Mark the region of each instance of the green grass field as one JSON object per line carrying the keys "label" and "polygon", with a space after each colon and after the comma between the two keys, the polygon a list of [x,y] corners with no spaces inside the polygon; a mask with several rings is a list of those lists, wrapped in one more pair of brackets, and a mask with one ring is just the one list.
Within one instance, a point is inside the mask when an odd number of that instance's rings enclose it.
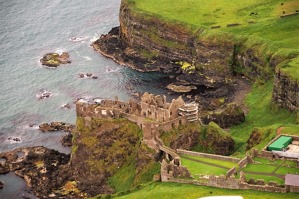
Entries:
{"label": "green grass field", "polygon": [[238,165],[238,164],[233,162],[227,161],[218,160],[210,158],[201,157],[188,155],[180,155],[181,158],[191,158],[195,160],[199,160],[204,162],[218,165],[229,168],[237,167]]}
{"label": "green grass field", "polygon": [[194,177],[195,179],[198,174],[209,175],[219,175],[224,174],[230,169],[225,169],[214,166],[208,165],[203,163],[195,162],[191,160],[187,159],[183,157],[181,158],[182,164],[182,166],[187,167],[193,177]]}
{"label": "green grass field", "polygon": [[164,18],[172,19],[197,26],[224,25],[235,23],[247,24],[248,22],[253,20],[260,22],[277,18],[285,12],[290,13],[294,12],[299,3],[295,1],[284,1],[285,5],[281,6],[282,1],[278,0],[267,1],[257,0],[246,1],[230,0],[231,1],[217,0],[212,1],[204,0],[153,0],[149,1],[145,0],[134,0],[136,6],[140,11],[144,12],[144,11],[156,14]]}
{"label": "green grass field", "polygon": [[275,170],[278,166],[267,165],[263,164],[249,164],[243,169],[242,170],[246,172],[247,171],[251,171],[253,172],[258,171],[256,172],[271,173],[275,171]]}
{"label": "green grass field", "polygon": [[[299,10],[299,1],[295,0],[285,0],[287,1],[273,0],[269,1],[259,0],[242,1],[234,0],[227,1],[223,0],[215,0],[211,1],[205,0],[150,0],[127,0],[136,13],[146,14],[171,23],[183,25],[192,32],[195,33],[200,29],[206,29],[200,36],[201,38],[210,37],[225,39],[231,38],[235,41],[243,44],[249,48],[253,49],[259,54],[266,58],[267,56],[272,55],[290,58],[288,62],[284,63],[280,66],[281,70],[295,79],[299,80],[299,66],[298,62],[299,51],[298,47],[299,43],[299,14],[297,15],[281,18],[282,15],[286,15],[294,13]],[[240,24],[239,26],[231,27],[226,26],[230,24]],[[214,26],[221,26],[215,30],[210,28]]]}
{"label": "green grass field", "polygon": [[282,160],[278,160],[272,161],[268,159],[256,157],[252,159],[254,159],[254,161],[264,164],[274,165],[278,165],[282,163],[283,161]]}
{"label": "green grass field", "polygon": [[298,198],[298,194],[294,193],[275,193],[263,192],[248,190],[233,190],[216,188],[210,187],[191,185],[186,184],[168,183],[154,183],[147,186],[140,190],[130,193],[126,195],[114,198],[121,199],[151,199],[155,198],[164,199],[196,199],[202,197],[213,196],[234,195],[243,196],[244,199],[282,199],[280,198],[289,199],[294,199]]}

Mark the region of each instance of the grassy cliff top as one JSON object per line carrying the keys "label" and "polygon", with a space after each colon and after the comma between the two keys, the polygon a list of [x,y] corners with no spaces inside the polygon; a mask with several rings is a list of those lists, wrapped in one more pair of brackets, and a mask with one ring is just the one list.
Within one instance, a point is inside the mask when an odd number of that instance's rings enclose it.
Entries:
{"label": "grassy cliff top", "polygon": [[[149,14],[157,17],[163,20],[175,23],[185,24],[195,32],[199,29],[206,29],[200,36],[223,36],[220,38],[230,37],[241,40],[246,46],[255,48],[260,54],[275,55],[282,57],[291,59],[297,57],[299,54],[299,0],[254,0],[246,1],[232,0],[228,1],[222,0],[212,0],[214,1],[203,0],[126,0],[131,6],[135,12]],[[299,81],[299,63],[294,59],[287,67],[282,67],[282,70]],[[280,17],[286,15],[292,16]],[[240,24],[235,26],[231,24]]]}

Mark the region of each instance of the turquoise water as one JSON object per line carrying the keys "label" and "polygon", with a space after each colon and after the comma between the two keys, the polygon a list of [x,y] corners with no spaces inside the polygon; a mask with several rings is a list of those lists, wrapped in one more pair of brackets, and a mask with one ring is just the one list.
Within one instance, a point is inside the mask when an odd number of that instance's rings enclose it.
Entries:
{"label": "turquoise water", "polygon": [[[86,1],[80,0],[75,1],[69,0],[42,0],[36,1],[8,0],[0,0],[0,52],[1,56],[0,65],[0,152],[11,150],[20,147],[41,145],[68,153],[70,149],[62,147],[59,142],[62,132],[43,134],[37,128],[38,124],[45,122],[59,121],[75,123],[75,108],[73,103],[77,98],[92,97],[113,98],[117,95],[121,100],[126,100],[132,97],[132,93],[148,91],[157,94],[166,92],[160,84],[164,76],[156,73],[146,74],[140,73],[118,65],[95,52],[90,46],[91,42],[100,37],[101,34],[106,33],[113,27],[118,25],[118,15],[120,0],[90,0]],[[62,65],[55,69],[47,68],[41,65],[39,61],[44,54],[50,52],[64,52],[69,52],[72,63],[68,65]],[[47,89],[54,94],[49,98],[40,100],[36,96],[42,89]],[[80,72],[95,74],[99,79],[78,79],[77,77]],[[0,193],[0,198],[17,198],[9,190],[4,188]],[[68,103],[72,105],[72,109],[62,109],[61,105]],[[81,37],[82,41],[74,42],[69,39],[73,37]],[[20,143],[8,139],[16,137],[21,139]],[[30,128],[29,124],[36,124]],[[0,176],[0,180],[5,177]]]}

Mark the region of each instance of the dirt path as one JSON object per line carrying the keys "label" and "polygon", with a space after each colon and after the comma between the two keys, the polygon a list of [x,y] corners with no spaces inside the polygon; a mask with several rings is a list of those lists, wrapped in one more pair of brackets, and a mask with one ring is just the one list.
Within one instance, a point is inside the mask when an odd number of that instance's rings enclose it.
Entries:
{"label": "dirt path", "polygon": [[277,130],[276,135],[280,135],[284,127],[279,127]]}
{"label": "dirt path", "polygon": [[237,79],[237,84],[238,84],[233,101],[241,106],[242,109],[244,110],[245,114],[248,114],[249,110],[245,103],[245,99],[247,94],[251,91],[251,85],[249,81],[245,79],[239,79],[238,81]]}

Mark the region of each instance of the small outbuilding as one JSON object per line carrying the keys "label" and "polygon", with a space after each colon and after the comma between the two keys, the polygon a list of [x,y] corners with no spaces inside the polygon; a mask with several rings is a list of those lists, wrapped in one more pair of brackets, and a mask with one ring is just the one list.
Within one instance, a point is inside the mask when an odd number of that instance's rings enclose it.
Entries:
{"label": "small outbuilding", "polygon": [[286,174],[285,179],[285,185],[288,192],[299,192],[299,175],[290,174]]}
{"label": "small outbuilding", "polygon": [[292,143],[293,138],[288,136],[282,136],[280,137],[267,147],[268,151],[281,151],[285,148],[290,144]]}

